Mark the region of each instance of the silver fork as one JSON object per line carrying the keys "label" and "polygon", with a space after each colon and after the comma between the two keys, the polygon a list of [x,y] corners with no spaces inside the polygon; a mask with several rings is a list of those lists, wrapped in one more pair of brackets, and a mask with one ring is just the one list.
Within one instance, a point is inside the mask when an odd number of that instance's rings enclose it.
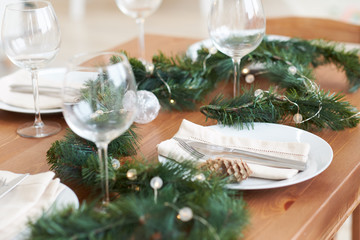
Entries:
{"label": "silver fork", "polygon": [[206,156],[206,155],[200,152],[190,145],[188,144],[183,140],[179,138],[175,137],[172,138],[177,141],[182,148],[193,156],[198,159],[200,159]]}
{"label": "silver fork", "polygon": [[[208,149],[206,150],[211,155],[207,155],[199,151],[182,139],[177,137],[172,138],[177,141],[182,148],[193,156],[198,159],[205,158],[207,159],[211,157],[220,156],[228,156],[237,158],[241,158],[247,162],[250,163],[258,164],[272,167],[291,168],[303,171],[306,167],[305,163],[296,162],[292,162],[285,159],[279,159],[281,158],[276,159],[275,157],[263,155],[264,154],[254,154],[253,156],[248,151],[245,155],[240,152],[222,152],[220,155],[218,152],[214,152]],[[224,146],[223,150],[228,150]],[[218,149],[223,147],[217,146]]]}

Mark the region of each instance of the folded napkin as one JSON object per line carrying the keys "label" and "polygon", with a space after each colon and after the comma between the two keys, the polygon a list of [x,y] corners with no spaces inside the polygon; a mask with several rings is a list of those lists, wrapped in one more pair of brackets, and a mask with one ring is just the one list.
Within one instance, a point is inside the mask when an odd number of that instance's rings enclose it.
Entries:
{"label": "folded napkin", "polygon": [[[34,109],[34,100],[32,92],[27,93],[23,93],[17,92],[11,90],[11,86],[16,85],[23,85],[27,86],[31,89],[32,84],[30,72],[22,69],[1,78],[0,81],[1,86],[0,91],[0,101],[6,104],[22,108],[30,109]],[[53,96],[39,94],[39,103],[40,109],[50,109],[61,108],[62,102],[61,98],[55,95]],[[39,87],[53,87],[61,89],[62,85],[62,81],[55,81],[52,79],[47,79],[47,75],[43,76],[40,71],[38,81]]]}
{"label": "folded napkin", "polygon": [[[64,190],[65,186],[60,183],[59,179],[53,179],[54,173],[49,171],[42,173],[28,176],[18,185],[12,190],[0,199],[0,239],[14,239],[19,236],[17,235],[27,229],[27,222],[30,220],[34,221],[41,216],[43,212],[49,209],[56,199],[60,192]],[[21,174],[17,174],[7,171],[0,171],[0,179],[9,182],[19,176]]]}
{"label": "folded napkin", "polygon": [[[289,161],[300,161],[305,162],[307,161],[310,148],[310,145],[305,143],[291,142],[283,142],[269,141],[254,139],[243,138],[239,136],[228,136],[224,135],[219,131],[211,128],[198,125],[184,119],[178,131],[174,136],[179,138],[232,148],[249,151],[289,159]],[[278,180],[291,178],[298,173],[298,170],[294,169],[271,167],[258,164],[247,163],[252,173],[250,177],[253,177]],[[160,143],[157,147],[159,155],[173,159],[180,162],[186,160],[198,161],[199,160],[184,150],[173,138]]]}

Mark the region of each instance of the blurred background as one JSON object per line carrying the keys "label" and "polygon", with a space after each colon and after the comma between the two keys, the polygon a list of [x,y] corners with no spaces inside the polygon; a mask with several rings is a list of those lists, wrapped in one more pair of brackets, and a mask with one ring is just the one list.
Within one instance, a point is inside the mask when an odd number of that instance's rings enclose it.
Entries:
{"label": "blurred background", "polygon": [[[135,20],[123,14],[116,5],[115,0],[49,0],[52,2],[60,23],[62,31],[62,45],[58,55],[48,67],[62,67],[71,56],[77,53],[87,51],[94,51],[108,49],[134,38],[138,36],[138,29]],[[169,35],[203,39],[208,37],[206,22],[207,14],[211,0],[163,0],[162,4],[156,12],[145,20],[145,33],[164,34]],[[286,16],[306,16],[313,17],[328,18],[356,24],[360,24],[360,0],[303,0],[299,1],[291,0],[263,0],[264,9],[268,18]],[[0,13],[2,17],[4,7],[7,2],[17,0],[0,0]],[[9,71],[8,66],[0,68],[0,76],[5,74]],[[4,56],[0,52],[0,57],[3,61],[2,65],[4,66]]]}

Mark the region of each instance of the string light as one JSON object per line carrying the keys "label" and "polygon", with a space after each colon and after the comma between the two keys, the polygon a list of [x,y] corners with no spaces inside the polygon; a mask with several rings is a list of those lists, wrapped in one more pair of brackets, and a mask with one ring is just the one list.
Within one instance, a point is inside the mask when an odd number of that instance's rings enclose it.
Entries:
{"label": "string light", "polygon": [[198,173],[200,174],[197,174],[192,177],[192,181],[197,181],[201,182],[205,181],[206,178],[204,174],[202,173]]}

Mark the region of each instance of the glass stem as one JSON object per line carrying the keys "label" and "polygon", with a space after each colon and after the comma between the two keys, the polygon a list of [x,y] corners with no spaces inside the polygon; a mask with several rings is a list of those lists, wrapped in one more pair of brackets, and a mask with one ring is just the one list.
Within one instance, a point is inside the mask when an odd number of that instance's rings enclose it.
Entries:
{"label": "glass stem", "polygon": [[145,61],[145,51],[144,34],[144,18],[138,18],[137,17],[136,22],[139,27],[139,49],[140,59]]}
{"label": "glass stem", "polygon": [[101,185],[102,189],[103,197],[103,204],[108,204],[109,202],[109,191],[108,172],[108,158],[107,153],[108,143],[101,142],[96,144],[98,149],[99,164],[100,170]]}
{"label": "glass stem", "polygon": [[236,58],[232,58],[232,59],[234,66],[234,79],[233,92],[234,98],[239,95],[240,95],[240,77],[241,73],[240,68],[241,58],[239,57],[234,57]]}
{"label": "glass stem", "polygon": [[36,68],[32,68],[30,71],[31,75],[33,92],[34,104],[35,116],[34,127],[37,128],[42,128],[44,125],[41,118],[39,103],[39,97],[38,78],[38,71]]}

